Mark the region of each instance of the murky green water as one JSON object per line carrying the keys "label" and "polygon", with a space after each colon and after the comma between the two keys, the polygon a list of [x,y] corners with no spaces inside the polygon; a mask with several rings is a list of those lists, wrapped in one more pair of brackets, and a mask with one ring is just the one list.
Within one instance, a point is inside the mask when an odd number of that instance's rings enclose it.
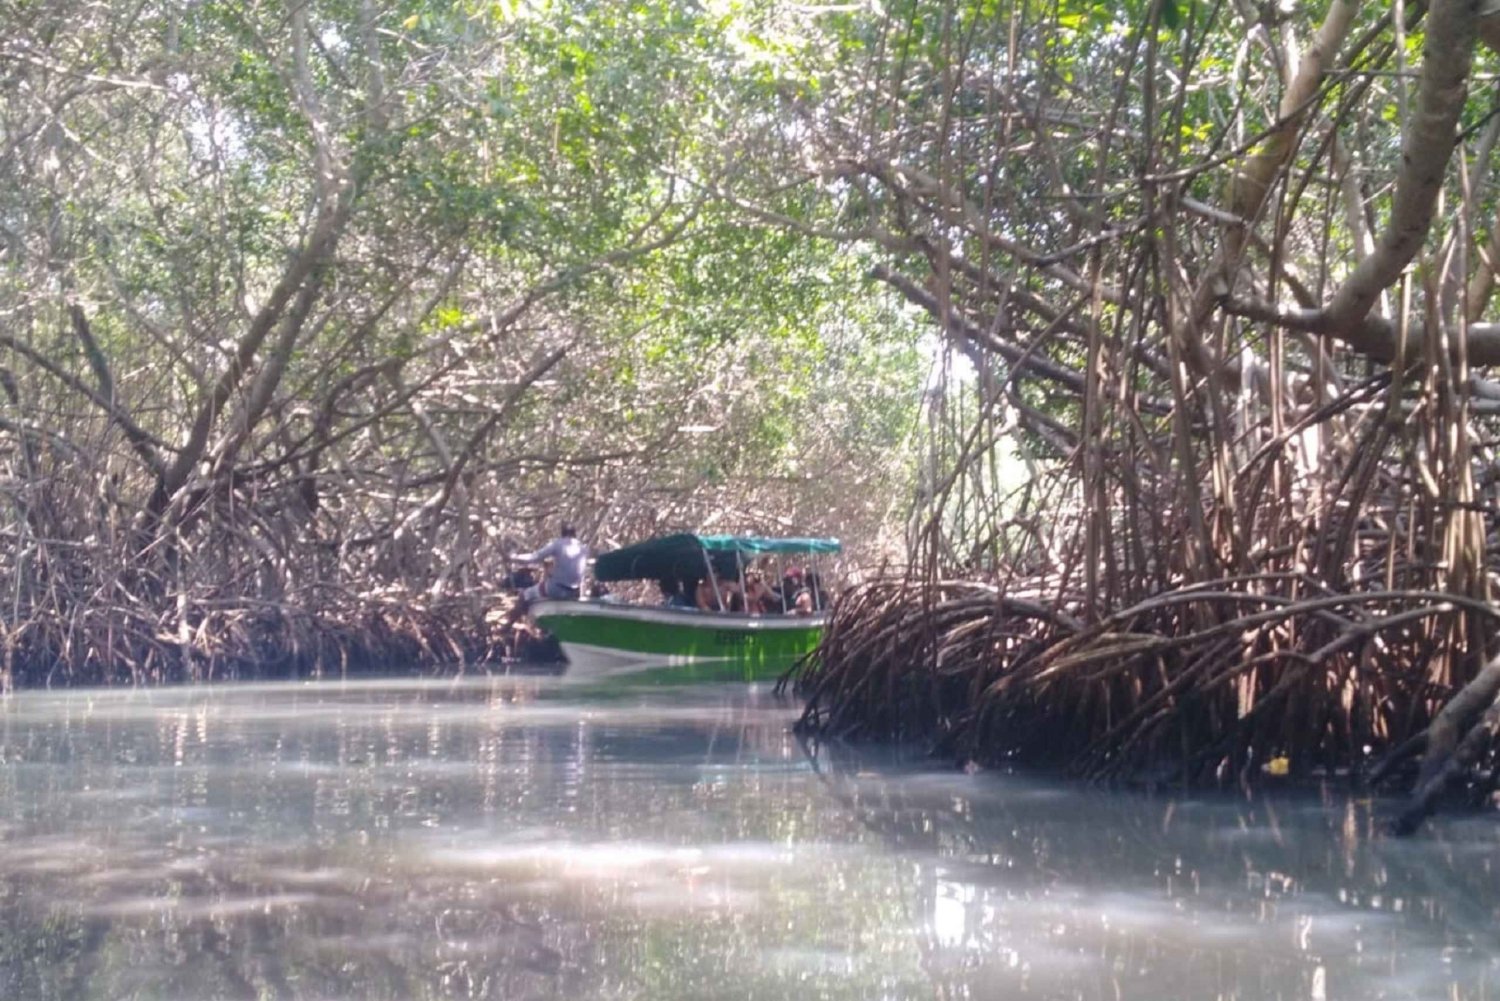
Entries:
{"label": "murky green water", "polygon": [[1371,804],[1342,798],[1174,800],[1049,787],[1013,777],[932,771],[844,753],[811,761],[789,730],[796,708],[754,688],[590,691],[554,678],[488,681],[319,683],[166,690],[20,694],[0,708],[0,999],[357,998],[1082,998],[1086,999],[1481,998],[1500,996],[1500,821],[1447,819],[1409,843],[1376,838]]}

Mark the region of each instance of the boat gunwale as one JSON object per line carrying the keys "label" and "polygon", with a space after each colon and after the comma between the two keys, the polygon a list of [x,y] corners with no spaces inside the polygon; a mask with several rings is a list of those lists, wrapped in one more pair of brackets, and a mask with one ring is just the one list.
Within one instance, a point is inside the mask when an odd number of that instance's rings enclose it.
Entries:
{"label": "boat gunwale", "polygon": [[579,600],[549,600],[534,603],[530,613],[539,622],[550,616],[576,616],[601,613],[605,618],[624,618],[656,624],[720,630],[729,629],[776,632],[800,629],[820,629],[826,625],[829,616],[826,610],[805,617],[784,614],[756,615],[665,606],[636,605],[587,599]]}

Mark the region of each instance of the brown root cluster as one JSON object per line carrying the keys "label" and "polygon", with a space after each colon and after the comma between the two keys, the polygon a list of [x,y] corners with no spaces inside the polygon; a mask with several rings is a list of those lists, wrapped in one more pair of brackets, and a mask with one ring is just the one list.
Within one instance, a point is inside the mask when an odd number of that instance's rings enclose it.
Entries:
{"label": "brown root cluster", "polygon": [[1336,593],[1299,574],[1264,574],[1208,581],[1164,591],[1090,623],[1067,601],[1046,600],[1044,588],[1005,588],[953,580],[927,584],[903,577],[875,580],[840,599],[821,647],[784,680],[808,698],[802,728],[825,738],[925,741],[938,753],[988,766],[1012,763],[1055,769],[1090,780],[1207,784],[1247,783],[1265,776],[1407,777],[1439,711],[1457,689],[1438,665],[1450,645],[1451,630],[1467,618],[1497,615],[1485,604],[1430,591],[1373,590]]}
{"label": "brown root cluster", "polygon": [[355,673],[450,671],[457,665],[479,667],[501,663],[516,652],[517,637],[500,614],[509,598],[495,596],[481,608],[472,601],[427,604],[420,599],[351,601],[314,612],[297,606],[239,600],[156,613],[137,608],[80,606],[68,617],[47,614],[31,617],[5,635],[1,680],[6,688],[66,684],[128,684],[341,675]]}

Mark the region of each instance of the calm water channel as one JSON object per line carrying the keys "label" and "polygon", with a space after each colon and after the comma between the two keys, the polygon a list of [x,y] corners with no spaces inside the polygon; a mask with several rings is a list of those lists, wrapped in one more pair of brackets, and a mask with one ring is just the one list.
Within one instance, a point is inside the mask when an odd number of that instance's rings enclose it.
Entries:
{"label": "calm water channel", "polygon": [[0,706],[0,999],[791,998],[1327,999],[1500,997],[1500,821],[1446,819],[1408,843],[1378,838],[1372,804],[1340,796],[1185,800],[1050,787],[1010,776],[939,771],[847,752],[810,757],[789,730],[797,709],[760,688],[629,689],[532,680],[329,682],[162,690],[23,693]]}

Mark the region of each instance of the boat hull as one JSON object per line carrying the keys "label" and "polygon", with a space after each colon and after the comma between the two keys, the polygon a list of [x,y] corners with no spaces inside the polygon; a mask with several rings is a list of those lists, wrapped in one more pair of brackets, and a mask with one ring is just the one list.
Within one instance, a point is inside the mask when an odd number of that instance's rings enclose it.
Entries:
{"label": "boat hull", "polygon": [[777,676],[819,643],[825,617],[755,616],[585,601],[542,601],[533,606],[532,613],[538,624],[557,638],[569,662],[569,675],[597,676],[651,669],[691,669],[672,671],[674,677],[725,680],[735,679],[752,680]]}

